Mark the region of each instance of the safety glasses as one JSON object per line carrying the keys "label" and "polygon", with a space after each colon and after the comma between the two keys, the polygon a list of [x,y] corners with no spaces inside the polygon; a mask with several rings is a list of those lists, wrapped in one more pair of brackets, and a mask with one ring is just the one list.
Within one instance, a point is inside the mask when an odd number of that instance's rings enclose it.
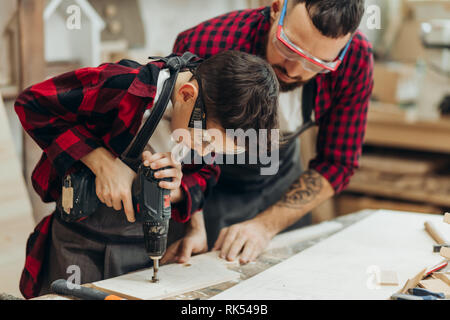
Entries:
{"label": "safety glasses", "polygon": [[277,29],[276,37],[273,38],[273,42],[275,46],[284,57],[289,60],[300,61],[306,70],[316,73],[327,73],[337,70],[342,62],[346,54],[351,43],[352,39],[351,38],[339,56],[335,61],[331,62],[324,61],[315,57],[297,46],[288,38],[283,29],[285,17],[286,17],[288,0],[285,0],[283,8]]}
{"label": "safety glasses", "polygon": [[[199,91],[197,99],[192,112],[188,127],[190,132],[190,137],[191,141],[190,144],[193,149],[202,151],[202,155],[212,152],[226,154],[239,154],[245,152],[245,148],[235,145],[234,141],[232,141],[224,135],[215,136],[210,134],[207,129],[206,118],[207,116],[203,91],[202,82],[195,70],[191,70],[193,77],[197,80]],[[201,122],[201,127],[197,126]]]}

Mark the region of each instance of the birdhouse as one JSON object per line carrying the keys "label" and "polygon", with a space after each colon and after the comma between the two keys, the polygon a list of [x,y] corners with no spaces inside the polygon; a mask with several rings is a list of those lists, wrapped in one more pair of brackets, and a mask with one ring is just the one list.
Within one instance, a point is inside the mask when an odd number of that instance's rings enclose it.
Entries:
{"label": "birdhouse", "polygon": [[45,30],[45,53],[46,61],[50,63],[61,62],[67,62],[76,63],[81,67],[93,67],[101,64],[101,33],[105,26],[104,21],[87,0],[50,0],[44,12]]}

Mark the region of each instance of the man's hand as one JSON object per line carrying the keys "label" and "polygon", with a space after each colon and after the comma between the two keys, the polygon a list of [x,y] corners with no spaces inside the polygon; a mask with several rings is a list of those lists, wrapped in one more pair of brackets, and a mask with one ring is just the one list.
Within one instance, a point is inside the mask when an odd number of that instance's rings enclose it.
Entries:
{"label": "man's hand", "polygon": [[314,208],[334,195],[334,190],[326,179],[314,170],[308,170],[302,174],[299,180],[294,183],[282,198],[273,206],[269,208],[251,220],[223,229],[220,234],[213,249],[221,251],[220,256],[230,261],[234,260],[241,252],[240,263],[247,263],[255,260],[264,250],[275,235],[289,227]]}
{"label": "man's hand", "polygon": [[213,250],[220,250],[220,257],[229,261],[234,261],[240,253],[240,264],[246,264],[256,260],[268,245],[270,241],[275,235],[260,219],[256,218],[251,220],[222,229],[214,246]]}
{"label": "man's hand", "polygon": [[185,263],[189,261],[190,257],[194,254],[199,254],[207,252],[208,248],[206,231],[204,225],[203,214],[199,212],[194,215],[188,225],[185,237],[177,241],[170,246],[167,250],[165,255],[161,260],[161,264],[178,263]]}

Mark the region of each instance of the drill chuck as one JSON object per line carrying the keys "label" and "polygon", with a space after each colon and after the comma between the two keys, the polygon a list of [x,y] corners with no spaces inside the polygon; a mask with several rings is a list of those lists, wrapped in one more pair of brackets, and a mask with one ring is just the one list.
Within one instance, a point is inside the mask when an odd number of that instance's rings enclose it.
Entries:
{"label": "drill chuck", "polygon": [[143,227],[145,246],[147,254],[152,258],[161,258],[164,254],[166,250],[167,244],[167,238],[169,223],[169,219],[164,221],[158,222],[153,221],[149,222],[149,221],[143,223]]}

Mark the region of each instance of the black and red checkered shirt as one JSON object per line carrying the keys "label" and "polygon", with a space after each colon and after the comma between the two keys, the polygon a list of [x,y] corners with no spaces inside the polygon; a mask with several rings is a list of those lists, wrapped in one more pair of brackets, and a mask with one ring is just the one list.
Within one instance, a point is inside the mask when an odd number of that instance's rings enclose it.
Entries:
{"label": "black and red checkered shirt", "polygon": [[[315,118],[319,128],[317,144],[317,157],[310,162],[310,168],[316,170],[329,181],[338,194],[345,188],[358,165],[358,160],[361,154],[366,125],[367,114],[369,101],[373,87],[373,58],[371,45],[361,32],[357,32],[354,36],[344,61],[336,72],[325,74],[320,74],[316,77],[317,89],[315,109]],[[174,52],[179,53],[189,51],[203,58],[207,58],[225,50],[238,50],[264,57],[265,53],[268,34],[271,26],[270,19],[270,7],[264,8],[236,11],[214,18],[184,32],[179,35],[174,46]]]}
{"label": "black and red checkered shirt", "polygon": [[[44,151],[32,175],[33,186],[44,202],[53,202],[59,198],[62,186],[62,177],[76,169],[79,160],[97,148],[103,147],[109,150],[114,156],[119,157],[131,143],[140,128],[145,111],[153,107],[159,73],[164,66],[163,62],[153,62],[144,66],[132,61],[124,60],[116,64],[104,64],[96,68],[85,68],[56,77],[35,85],[25,90],[18,98],[15,104],[15,108],[24,129]],[[185,199],[182,203],[174,205],[172,209],[172,218],[179,222],[187,222],[192,214],[201,209],[206,195],[217,182],[220,172],[219,166],[184,166],[181,186],[185,194]],[[27,258],[20,285],[23,294],[27,299],[36,296],[40,287],[40,276],[43,262],[49,242],[49,237],[53,214],[41,221],[27,242]]]}

